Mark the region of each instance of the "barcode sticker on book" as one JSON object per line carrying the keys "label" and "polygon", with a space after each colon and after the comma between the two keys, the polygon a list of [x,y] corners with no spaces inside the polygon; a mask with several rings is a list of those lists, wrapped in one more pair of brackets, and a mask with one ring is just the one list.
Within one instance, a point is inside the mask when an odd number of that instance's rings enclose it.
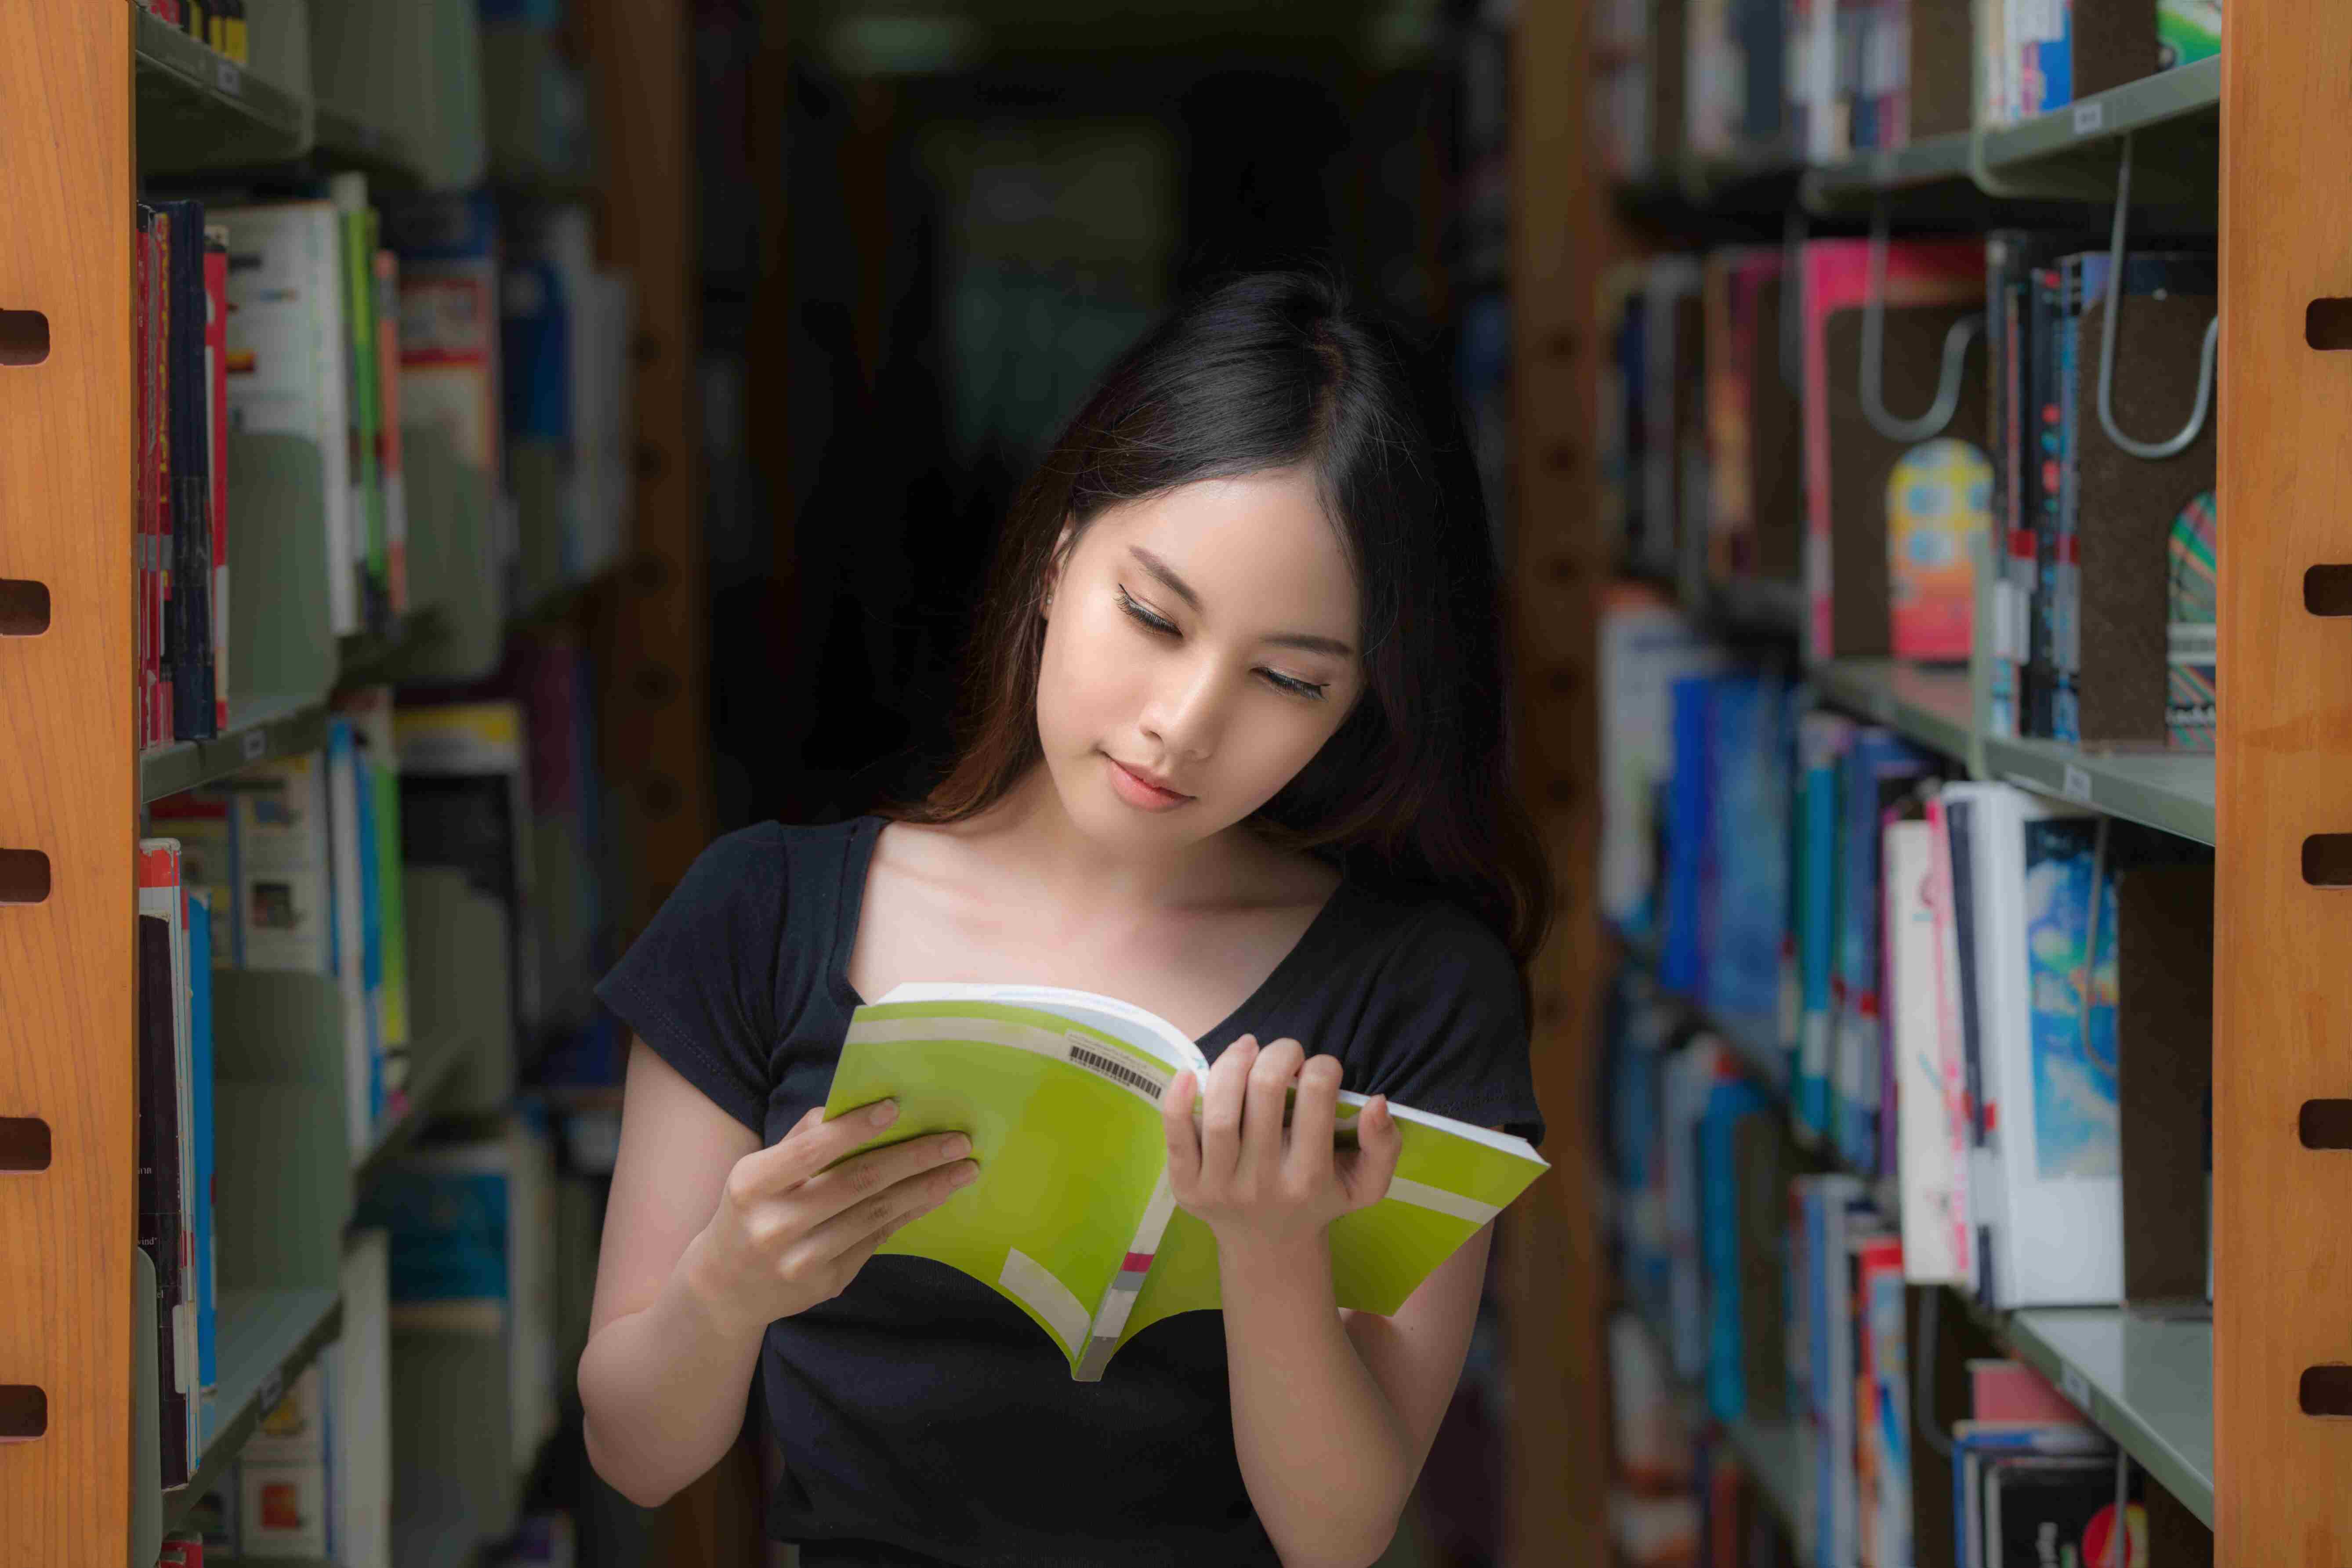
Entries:
{"label": "barcode sticker on book", "polygon": [[1165,1089],[1165,1080],[1079,1043],[1079,1037],[1072,1034],[1068,1058],[1074,1063],[1091,1069],[1139,1091],[1157,1100]]}

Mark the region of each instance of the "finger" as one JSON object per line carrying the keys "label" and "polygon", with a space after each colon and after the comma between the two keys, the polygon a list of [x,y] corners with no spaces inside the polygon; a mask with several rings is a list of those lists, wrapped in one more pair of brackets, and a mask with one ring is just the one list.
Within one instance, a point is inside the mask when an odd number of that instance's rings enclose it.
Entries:
{"label": "finger", "polygon": [[1255,1037],[1244,1036],[1229,1045],[1212,1067],[1202,1109],[1201,1124],[1202,1156],[1199,1177],[1204,1185],[1219,1185],[1231,1178],[1239,1161],[1244,1100],[1250,1071],[1259,1053]]}
{"label": "finger", "polygon": [[1339,1163],[1339,1174],[1349,1194],[1350,1210],[1365,1208],[1385,1197],[1396,1169],[1402,1136],[1383,1096],[1377,1096],[1362,1109],[1358,1119],[1359,1148]]}
{"label": "finger", "polygon": [[948,1132],[917,1138],[859,1154],[800,1184],[787,1197],[804,1224],[812,1227],[904,1182],[971,1153],[970,1137],[961,1132]]}
{"label": "finger", "polygon": [[1285,1159],[1286,1176],[1310,1191],[1319,1191],[1333,1171],[1336,1105],[1343,1070],[1339,1058],[1326,1054],[1310,1058],[1302,1068],[1291,1115],[1290,1135]]}
{"label": "finger", "polygon": [[1279,1039],[1259,1055],[1249,1074],[1239,1160],[1241,1169],[1270,1182],[1276,1175],[1283,1161],[1284,1138],[1290,1089],[1305,1059],[1303,1049],[1295,1039]]}
{"label": "finger", "polygon": [[977,1163],[965,1159],[938,1169],[929,1169],[906,1178],[848,1206],[809,1229],[794,1249],[803,1264],[833,1260],[869,1241],[875,1246],[914,1219],[940,1206],[978,1177]]}
{"label": "finger", "polygon": [[1202,1157],[1201,1136],[1192,1114],[1200,1098],[1198,1075],[1187,1068],[1171,1083],[1162,1100],[1163,1130],[1167,1153],[1167,1172],[1172,1189],[1181,1194],[1190,1194],[1200,1173]]}
{"label": "finger", "polygon": [[759,1194],[780,1194],[814,1176],[891,1125],[898,1116],[897,1101],[885,1100],[813,1123],[807,1116],[779,1142],[748,1156],[739,1163],[749,1192]]}

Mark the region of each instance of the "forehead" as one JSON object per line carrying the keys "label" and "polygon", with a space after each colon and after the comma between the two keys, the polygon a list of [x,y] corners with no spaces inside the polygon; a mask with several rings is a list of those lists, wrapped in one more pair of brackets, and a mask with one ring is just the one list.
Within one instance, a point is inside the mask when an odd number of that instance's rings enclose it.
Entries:
{"label": "forehead", "polygon": [[1229,479],[1202,480],[1102,512],[1084,542],[1125,562],[1138,546],[1161,560],[1202,597],[1206,613],[1214,618],[1263,623],[1266,629],[1318,631],[1352,640],[1359,613],[1357,583],[1339,526],[1328,514],[1311,472],[1287,469]]}

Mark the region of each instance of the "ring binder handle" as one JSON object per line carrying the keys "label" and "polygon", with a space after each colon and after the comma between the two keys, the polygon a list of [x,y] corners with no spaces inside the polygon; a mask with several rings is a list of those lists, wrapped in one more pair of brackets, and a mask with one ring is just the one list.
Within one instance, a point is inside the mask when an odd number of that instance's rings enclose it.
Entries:
{"label": "ring binder handle", "polygon": [[1885,197],[1882,195],[1874,202],[1868,254],[1868,276],[1862,328],[1860,396],[1864,417],[1884,438],[1901,443],[1919,443],[1935,438],[1948,427],[1958,410],[1969,344],[1984,329],[1981,310],[1955,321],[1946,338],[1937,394],[1927,411],[1913,419],[1890,414],[1884,403],[1885,279],[1888,243]]}
{"label": "ring binder handle", "polygon": [[2209,416],[2214,387],[2220,320],[2218,313],[2209,325],[2203,340],[2197,398],[2186,426],[2173,437],[2156,442],[2142,442],[2120,430],[2113,411],[2113,380],[2116,325],[2125,295],[2126,237],[2135,138],[2127,133],[2123,142],[2111,231],[2107,307],[2102,323],[2097,407],[2100,423],[2111,443],[2128,455],[2153,462],[2179,455],[2199,437]]}

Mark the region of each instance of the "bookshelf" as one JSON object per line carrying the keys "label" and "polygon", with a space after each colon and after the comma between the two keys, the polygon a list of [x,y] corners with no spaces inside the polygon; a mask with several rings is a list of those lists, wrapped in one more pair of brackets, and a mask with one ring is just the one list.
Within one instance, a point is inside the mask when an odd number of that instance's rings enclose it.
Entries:
{"label": "bookshelf", "polygon": [[[2000,737],[1984,722],[1976,677],[1865,659],[1817,664],[1802,672],[1826,703],[1893,729],[1976,778],[2003,781],[2215,848],[2212,1318],[2147,1308],[2046,1308],[1992,1314],[1943,1293],[2009,1354],[2038,1369],[2213,1533],[2212,1562],[2336,1561],[2352,1553],[2352,1429],[2339,1398],[2352,1255],[2340,1223],[2352,1173],[2324,1118],[2347,1094],[2352,952],[2336,870],[2352,693],[2345,618],[2305,588],[2305,571],[2345,559],[2343,433],[2352,426],[2352,363],[2327,324],[2352,291],[2352,196],[2310,172],[2352,163],[2341,62],[2352,54],[2352,14],[2322,0],[2231,0],[2224,52],[2000,129],[1955,133],[1815,168],[1669,155],[1659,171],[1595,196],[1590,130],[1560,124],[1619,61],[1598,43],[1607,6],[1583,0],[1556,17],[1520,13],[1517,79],[1517,159],[1514,224],[1566,238],[1565,250],[1529,239],[1513,253],[1517,371],[1529,386],[1514,406],[1518,515],[1552,553],[1521,565],[1524,594],[1546,559],[1595,563],[1597,465],[1584,461],[1606,353],[1598,280],[1610,265],[1688,234],[1777,240],[1772,179],[1793,178],[1801,218],[1852,229],[1883,199],[1905,197],[1905,220],[1945,231],[2012,223],[2105,228],[2125,136],[2133,138],[2136,200],[2218,225],[2221,255],[2220,500],[2229,522],[2218,620],[2227,685],[2215,755],[2209,758]],[[1591,1031],[1539,1035],[1540,1085],[1561,1126],[1571,1191],[1601,1156],[1584,1091],[1561,1080],[1590,1067]],[[1511,1342],[1527,1390],[1602,1376],[1599,1334],[1525,1331]],[[1794,631],[1799,617],[1768,584],[1684,605],[1727,632]],[[1547,1409],[1514,1409],[1515,1471],[1574,1467],[1591,1454]],[[1605,1528],[1594,1499],[1540,1497],[1523,1485],[1510,1494],[1514,1538]],[[1793,1496],[1769,1435],[1734,1424],[1721,1434],[1784,1514]],[[1521,699],[1538,787],[1575,792],[1582,774],[1531,731],[1552,717],[1542,700]],[[1582,1215],[1549,1242],[1570,1268],[1597,1255],[1599,1245]],[[1569,1009],[1597,1013],[1605,966],[1591,967]],[[1550,1310],[1524,1282],[1512,1302],[1522,1315]]]}
{"label": "bookshelf", "polygon": [[[692,339],[683,298],[691,185],[663,174],[687,163],[682,9],[634,4],[593,33],[594,48],[645,57],[603,67],[635,91],[680,69],[666,98],[619,106],[617,130],[649,142],[620,200],[669,203],[648,221],[678,268],[639,313],[637,418],[665,443],[637,463],[637,481],[662,491],[652,552],[582,569],[522,605],[502,603],[490,489],[433,425],[407,440],[413,610],[372,635],[336,637],[326,622],[319,464],[274,437],[232,431],[232,689],[217,736],[141,749],[134,724],[133,354],[133,200],[151,176],[206,182],[361,170],[383,197],[479,184],[490,174],[482,116],[482,30],[475,0],[373,5],[330,0],[249,0],[253,58],[234,63],[131,0],[0,5],[0,195],[21,241],[0,252],[0,721],[13,765],[0,772],[0,1564],[154,1563],[161,1541],[236,1458],[267,1411],[345,1330],[344,1227],[436,1116],[498,1110],[516,1076],[518,1041],[482,1020],[477,1000],[506,985],[503,939],[454,870],[411,868],[415,1013],[404,1105],[354,1139],[346,1131],[343,1020],[333,981],[304,973],[215,972],[218,1373],[185,1489],[161,1489],[154,1268],[135,1241],[138,1105],[133,851],[149,803],[327,744],[334,692],[344,684],[472,679],[520,621],[654,616],[684,678],[675,691],[635,681],[634,702],[666,726],[628,744],[672,746],[689,782],[700,763],[699,588],[688,384]],[[604,832],[640,843],[656,815],[669,836],[631,861],[643,889],[667,886],[709,834],[708,809],[685,787],[660,800],[633,789]],[[585,165],[499,170],[499,187],[577,201],[611,195]]]}

